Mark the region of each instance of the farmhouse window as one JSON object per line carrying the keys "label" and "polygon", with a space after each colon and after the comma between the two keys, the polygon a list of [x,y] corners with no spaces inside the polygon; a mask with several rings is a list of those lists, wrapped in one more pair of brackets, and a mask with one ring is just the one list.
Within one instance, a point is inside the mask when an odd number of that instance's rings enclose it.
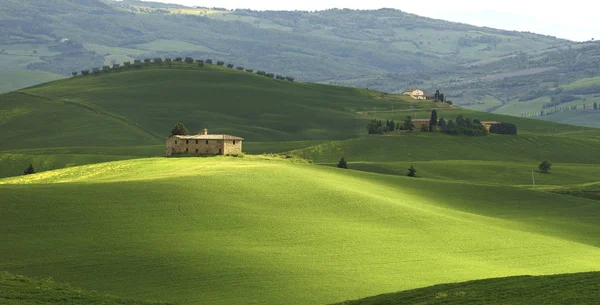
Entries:
{"label": "farmhouse window", "polygon": [[196,144],[198,144],[198,140],[196,140]]}
{"label": "farmhouse window", "polygon": [[208,142],[210,141],[206,140],[206,144],[208,144]]}
{"label": "farmhouse window", "polygon": [[177,144],[177,141],[175,141],[175,144]]}
{"label": "farmhouse window", "polygon": [[186,140],[186,144],[189,144],[189,140]]}
{"label": "farmhouse window", "polygon": [[233,145],[237,144],[236,143],[235,139],[234,141],[233,139]]}
{"label": "farmhouse window", "polygon": [[194,151],[197,153],[200,151],[197,149]]}
{"label": "farmhouse window", "polygon": [[186,153],[188,153],[189,152],[187,147],[186,149]]}

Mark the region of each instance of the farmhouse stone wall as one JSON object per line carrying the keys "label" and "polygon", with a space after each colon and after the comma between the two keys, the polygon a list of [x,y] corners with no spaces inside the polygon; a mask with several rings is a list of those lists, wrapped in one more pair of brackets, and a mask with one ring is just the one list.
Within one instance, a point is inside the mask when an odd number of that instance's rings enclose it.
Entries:
{"label": "farmhouse stone wall", "polygon": [[242,142],[244,141],[238,140],[224,140],[224,153],[227,154],[238,154],[242,152]]}
{"label": "farmhouse stone wall", "polygon": [[243,140],[235,139],[237,140],[223,139],[182,139],[172,135],[171,137],[167,138],[165,144],[165,155],[168,156],[179,154],[206,155],[220,155],[240,153],[242,152],[242,144]]}

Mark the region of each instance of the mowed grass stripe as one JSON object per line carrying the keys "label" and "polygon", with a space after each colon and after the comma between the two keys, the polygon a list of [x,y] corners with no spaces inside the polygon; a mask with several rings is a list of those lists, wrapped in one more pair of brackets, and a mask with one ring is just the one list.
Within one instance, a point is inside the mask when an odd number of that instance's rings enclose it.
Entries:
{"label": "mowed grass stripe", "polygon": [[238,303],[303,304],[326,303],[441,283],[522,274],[546,274],[600,270],[599,228],[587,224],[598,221],[600,208],[589,200],[549,194],[540,197],[536,192],[508,187],[486,187],[457,183],[437,182],[263,159],[199,158],[130,160],[57,171],[64,173],[1,180],[0,191],[0,229],[3,233],[0,269],[31,275],[50,275],[83,287],[129,297],[139,297],[191,304],[225,304]]}

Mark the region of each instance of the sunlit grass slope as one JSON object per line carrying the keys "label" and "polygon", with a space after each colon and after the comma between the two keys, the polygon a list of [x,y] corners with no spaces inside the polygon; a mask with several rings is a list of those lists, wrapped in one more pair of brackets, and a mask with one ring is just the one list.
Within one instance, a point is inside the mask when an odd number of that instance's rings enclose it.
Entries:
{"label": "sunlit grass slope", "polygon": [[504,186],[488,186],[410,178],[339,169],[264,157],[216,158],[139,159],[76,167],[34,175],[0,180],[0,270],[38,276],[51,276],[77,286],[128,297],[162,300],[185,304],[310,304],[329,303],[443,283],[526,274],[537,275],[600,270],[600,203],[591,200]]}
{"label": "sunlit grass slope", "polygon": [[0,303],[12,305],[42,305],[46,304],[51,305],[59,304],[64,305],[79,305],[83,304],[92,305],[166,305],[168,303],[147,302],[121,298],[109,295],[101,294],[94,291],[88,291],[73,287],[68,284],[55,282],[52,278],[36,279],[4,272],[0,272]]}
{"label": "sunlit grass slope", "polygon": [[526,276],[490,279],[453,284],[446,284],[396,293],[381,295],[354,301],[346,301],[339,304],[346,305],[421,304],[438,305],[462,305],[479,304],[500,305],[509,304],[518,305],[541,304],[553,305],[562,304],[597,304],[600,290],[600,272],[591,272],[589,273],[567,274],[534,277]]}

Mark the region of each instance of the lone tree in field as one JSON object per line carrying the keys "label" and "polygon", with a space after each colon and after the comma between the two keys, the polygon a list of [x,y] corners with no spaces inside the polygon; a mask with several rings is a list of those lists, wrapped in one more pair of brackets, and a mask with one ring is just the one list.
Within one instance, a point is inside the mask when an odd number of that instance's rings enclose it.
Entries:
{"label": "lone tree in field", "polygon": [[343,156],[338,162],[337,166],[338,168],[342,168],[346,169],[348,168],[347,166],[347,162]]}
{"label": "lone tree in field", "polygon": [[407,176],[410,177],[416,177],[416,172],[417,172],[415,168],[411,165],[409,169],[408,168],[408,172]]}
{"label": "lone tree in field", "polygon": [[24,175],[28,175],[36,173],[35,172],[34,168],[31,163],[29,166],[29,167],[26,168],[24,172]]}
{"label": "lone tree in field", "polygon": [[72,72],[72,74],[74,77],[78,75],[78,72]]}
{"label": "lone tree in field", "polygon": [[549,160],[545,159],[547,160],[542,161],[542,162],[538,167],[538,168],[541,172],[546,173],[551,169],[552,165]]}
{"label": "lone tree in field", "polygon": [[171,135],[189,135],[189,132],[183,123],[179,122],[172,128]]}

